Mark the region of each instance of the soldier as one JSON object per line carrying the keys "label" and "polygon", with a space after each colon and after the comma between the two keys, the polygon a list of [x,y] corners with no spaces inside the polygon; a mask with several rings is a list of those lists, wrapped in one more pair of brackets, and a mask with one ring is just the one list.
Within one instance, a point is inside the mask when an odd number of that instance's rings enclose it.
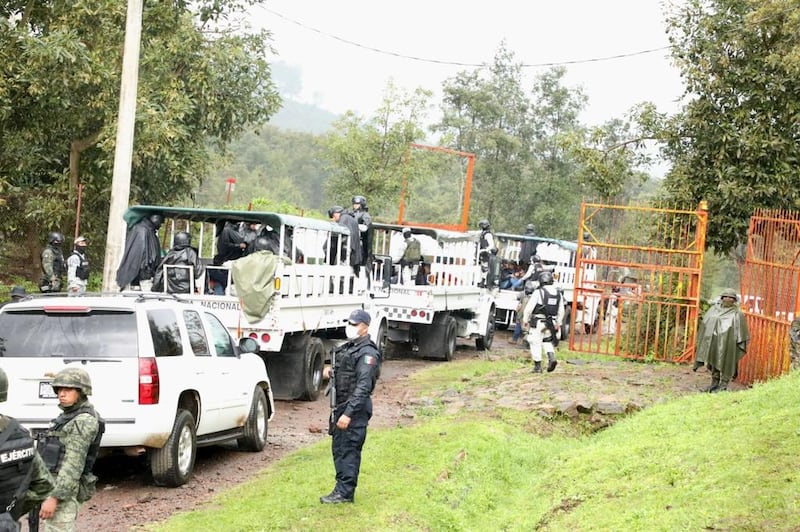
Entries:
{"label": "soldier", "polygon": [[[531,257],[536,254],[537,243],[531,240],[522,240],[519,257],[519,264],[529,264],[531,261]],[[534,224],[530,223],[526,225],[525,236],[531,237],[535,237],[535,228]]]}
{"label": "soldier", "polygon": [[89,262],[85,252],[89,241],[83,236],[78,236],[74,241],[74,247],[73,252],[67,260],[67,287],[68,295],[77,295],[85,292],[89,276]]}
{"label": "soldier", "polygon": [[372,247],[373,228],[372,227],[372,218],[368,211],[367,202],[366,198],[361,195],[355,195],[352,199],[353,210],[352,214],[358,224],[360,235],[362,256],[362,260],[361,264],[369,264]]}
{"label": "soldier", "polygon": [[50,232],[48,235],[48,245],[43,249],[41,254],[42,276],[39,284],[41,292],[45,293],[54,292],[60,292],[66,270],[63,253],[61,248],[64,238],[61,232]]}
{"label": "soldier", "polygon": [[[348,248],[349,258],[349,263],[352,267],[355,274],[358,277],[363,258],[361,248],[360,231],[356,220],[353,215],[347,212],[340,206],[333,206],[328,211],[329,218],[341,225],[348,228],[350,236],[348,240],[349,244]],[[345,250],[341,249],[342,257],[344,256]],[[331,253],[336,253],[332,248]]]}
{"label": "soldier", "polygon": [[60,371],[53,380],[52,386],[57,395],[62,414],[53,420],[39,443],[38,448],[47,467],[55,476],[55,487],[41,506],[39,517],[46,522],[45,531],[75,531],[75,522],[80,506],[94,494],[97,478],[92,471],[105,425],[87,398],[93,390],[88,372],[79,368],[68,367]]}
{"label": "soldier", "polygon": [[332,436],[332,452],[336,475],[336,484],[331,493],[320,498],[322,504],[352,503],[357,485],[360,468],[362,450],[367,434],[367,426],[372,414],[372,404],[371,395],[380,371],[380,354],[376,346],[369,337],[368,330],[371,318],[365,310],[354,310],[347,319],[346,334],[348,341],[333,353],[335,367],[326,366],[323,373],[326,378],[333,379],[334,385],[328,393],[334,393],[329,432]]}
{"label": "soldier", "polygon": [[421,258],[422,258],[420,241],[413,236],[410,228],[406,227],[402,232],[404,238],[405,248],[400,261],[401,272],[400,279],[400,284],[412,284],[416,282]]}
{"label": "soldier", "polygon": [[557,365],[555,350],[560,334],[560,328],[564,315],[564,306],[563,295],[559,289],[553,285],[553,274],[547,270],[540,274],[540,287],[534,291],[525,307],[522,324],[523,330],[528,330],[528,339],[532,358],[534,362],[533,373],[541,373],[542,348],[547,352],[548,362],[547,372],[553,372]]}
{"label": "soldier", "polygon": [[800,369],[800,317],[797,317],[792,320],[790,331],[790,349],[791,369],[796,370]]}
{"label": "soldier", "polygon": [[154,274],[152,290],[157,293],[163,291],[166,277],[166,293],[191,293],[191,278],[198,279],[204,274],[204,267],[198,256],[197,250],[191,246],[191,236],[188,232],[180,231],[173,236],[173,247],[162,260]]}
{"label": "soldier", "polygon": [[708,366],[712,373],[712,382],[703,391],[714,393],[727,390],[728,383],[736,376],[739,362],[745,354],[749,340],[749,330],[743,313],[737,305],[738,297],[736,291],[730,288],[726,288],[720,293],[719,302],[706,311],[699,326],[697,336],[695,370],[704,364]]}
{"label": "soldier", "polygon": [[[13,418],[0,414],[0,508],[5,511],[0,518],[0,530],[19,530],[18,520],[44,500],[53,487],[53,479],[35,448],[34,441],[29,431],[23,427]],[[0,402],[6,402],[8,393],[8,377],[4,370],[0,367]]]}

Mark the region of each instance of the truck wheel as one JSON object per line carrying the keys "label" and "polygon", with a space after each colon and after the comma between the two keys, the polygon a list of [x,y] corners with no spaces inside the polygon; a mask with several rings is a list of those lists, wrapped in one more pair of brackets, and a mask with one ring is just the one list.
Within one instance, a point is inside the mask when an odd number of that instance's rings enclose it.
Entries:
{"label": "truck wheel", "polygon": [[376,344],[379,352],[383,361],[386,359],[386,351],[388,340],[388,326],[386,321],[382,320],[379,328],[376,340]]}
{"label": "truck wheel", "polygon": [[238,448],[243,451],[260,452],[265,447],[267,439],[269,414],[266,397],[264,391],[258,386],[256,386],[253,394],[253,398],[250,411],[244,429],[243,436],[237,439]]}
{"label": "truck wheel", "polygon": [[183,485],[187,482],[192,473],[197,451],[195,422],[193,416],[186,410],[180,409],[177,413],[172,431],[165,445],[159,449],[150,449],[150,455],[151,471],[154,483],[159,486],[176,487]]}
{"label": "truck wheel", "polygon": [[319,396],[321,389],[323,380],[324,352],[322,341],[316,337],[311,337],[306,344],[304,355],[304,390],[302,398],[309,401],[315,401]]}
{"label": "truck wheel", "polygon": [[478,351],[490,350],[492,345],[495,329],[495,310],[493,307],[490,312],[490,316],[488,317],[486,329],[484,335],[475,339],[476,347]]}
{"label": "truck wheel", "polygon": [[448,316],[445,322],[445,328],[444,326],[445,333],[443,336],[443,344],[441,352],[445,361],[450,361],[455,353],[456,345],[456,321],[454,317]]}

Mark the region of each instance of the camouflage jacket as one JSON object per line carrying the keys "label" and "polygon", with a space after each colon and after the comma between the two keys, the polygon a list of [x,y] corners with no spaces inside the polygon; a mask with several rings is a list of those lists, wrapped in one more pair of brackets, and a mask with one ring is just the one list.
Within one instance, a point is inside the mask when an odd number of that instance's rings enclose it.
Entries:
{"label": "camouflage jacket", "polygon": [[[15,518],[25,514],[46,499],[50,493],[54,484],[54,480],[38,453],[35,453],[33,458],[32,465],[31,477],[28,489],[22,498],[17,503],[13,511],[13,514]],[[5,431],[11,419],[6,416],[0,414],[0,432]]]}
{"label": "camouflage jacket", "polygon": [[[88,450],[99,430],[99,420],[88,413],[82,413],[70,421],[59,431],[55,432],[65,447],[64,457],[56,474],[55,487],[50,495],[60,500],[65,500],[76,497],[80,481],[86,462]],[[62,409],[65,413],[89,404],[88,401],[80,401],[74,405]]]}

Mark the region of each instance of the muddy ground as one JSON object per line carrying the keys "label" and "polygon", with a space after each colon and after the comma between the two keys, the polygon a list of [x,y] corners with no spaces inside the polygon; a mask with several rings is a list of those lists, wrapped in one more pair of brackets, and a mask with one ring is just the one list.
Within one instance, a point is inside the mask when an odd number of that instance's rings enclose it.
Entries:
{"label": "muddy ground", "polygon": [[[553,374],[533,375],[527,351],[509,343],[508,332],[498,332],[492,352],[477,352],[471,342],[459,342],[455,359],[486,357],[491,359],[512,358],[520,361],[520,368],[510,377],[464,393],[446,389],[439,397],[423,397],[408,385],[408,376],[426,365],[441,363],[396,354],[384,363],[381,379],[374,395],[375,410],[371,427],[393,427],[414,422],[414,411],[417,406],[440,401],[449,412],[467,409],[486,410],[498,405],[541,416],[568,416],[592,430],[604,428],[618,416],[676,396],[697,393],[711,378],[702,370],[694,374],[690,367],[646,364],[623,361],[593,362],[562,360]],[[246,453],[223,447],[199,449],[194,475],[186,485],[175,489],[151,486],[147,464],[144,459],[117,457],[99,460],[94,470],[100,478],[97,495],[82,508],[77,525],[77,530],[131,530],[149,522],[162,520],[174,513],[193,509],[226,488],[245,480],[290,452],[325,438],[328,409],[327,401],[323,396],[316,402],[277,401],[275,416],[269,427],[268,445],[262,453]]]}

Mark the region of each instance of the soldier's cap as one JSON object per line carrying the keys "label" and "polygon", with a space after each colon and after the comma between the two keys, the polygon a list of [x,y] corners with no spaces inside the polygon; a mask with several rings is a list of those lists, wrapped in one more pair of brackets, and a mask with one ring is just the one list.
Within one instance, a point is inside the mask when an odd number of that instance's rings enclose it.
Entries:
{"label": "soldier's cap", "polygon": [[10,293],[10,297],[24,297],[28,295],[27,292],[24,287],[19,286],[15,286],[11,289]]}
{"label": "soldier's cap", "polygon": [[371,321],[370,315],[365,311],[361,309],[357,309],[352,312],[348,318],[344,321],[348,322],[352,325],[356,325],[362,323],[369,325]]}
{"label": "soldier's cap", "polygon": [[411,234],[411,229],[407,227],[405,228],[403,228],[402,232],[404,235]]}
{"label": "soldier's cap", "polygon": [[79,236],[74,239],[74,245],[76,245],[79,243],[88,243],[88,241],[86,237],[84,236]]}

